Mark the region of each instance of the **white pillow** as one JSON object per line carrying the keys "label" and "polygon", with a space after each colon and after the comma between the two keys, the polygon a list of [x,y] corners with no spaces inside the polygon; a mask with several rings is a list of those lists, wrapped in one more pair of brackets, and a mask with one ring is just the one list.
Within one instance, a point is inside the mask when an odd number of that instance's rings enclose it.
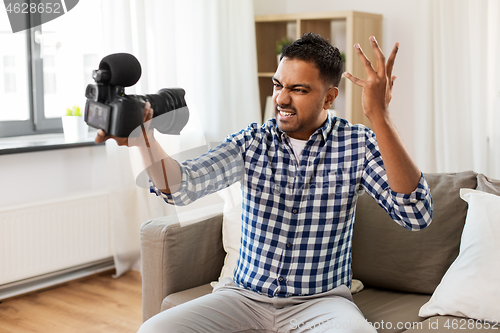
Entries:
{"label": "white pillow", "polygon": [[437,315],[450,315],[496,322],[500,321],[500,239],[500,196],[468,189],[460,189],[460,197],[469,204],[466,220],[462,235],[459,255],[446,272],[429,301],[420,308],[419,316],[426,317]]}
{"label": "white pillow", "polygon": [[236,267],[239,254],[242,219],[242,200],[241,183],[238,182],[223,190],[218,192],[218,193],[225,202],[224,209],[222,233],[223,247],[226,252],[226,255],[223,267],[218,281],[225,277],[233,278],[233,274]]}
{"label": "white pillow", "polygon": [[[241,185],[239,182],[223,190],[218,192],[219,194],[225,202],[224,208],[223,225],[222,231],[223,247],[227,254],[226,255],[223,267],[218,281],[226,277],[233,278],[234,272],[236,267],[239,254],[241,230],[242,226],[242,198]],[[352,279],[351,293],[356,293],[362,290],[364,286],[361,281]],[[217,282],[212,282],[211,284],[214,288]]]}

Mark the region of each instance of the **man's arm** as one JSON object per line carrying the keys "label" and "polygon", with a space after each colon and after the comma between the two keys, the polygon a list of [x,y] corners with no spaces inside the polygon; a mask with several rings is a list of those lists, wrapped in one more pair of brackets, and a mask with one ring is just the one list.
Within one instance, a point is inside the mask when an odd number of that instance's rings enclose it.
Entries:
{"label": "man's arm", "polygon": [[417,187],[421,176],[421,172],[409,155],[389,115],[388,107],[391,97],[393,84],[396,77],[391,75],[399,45],[400,44],[396,43],[387,62],[374,37],[370,37],[370,41],[377,58],[377,69],[375,70],[368,59],[363,52],[358,43],[355,46],[356,51],[365,68],[367,75],[366,79],[360,79],[346,72],[344,75],[355,84],[363,88],[362,100],[363,110],[365,114],[372,123],[372,129],[376,136],[380,151],[386,171],[390,187],[394,192],[408,194],[412,193]]}
{"label": "man's arm", "polygon": [[148,165],[146,170],[151,180],[159,190],[165,193],[174,193],[179,189],[181,180],[181,170],[177,162],[168,155],[154,137],[154,130],[147,128],[153,115],[153,112],[148,101],[144,109],[144,116],[143,120],[142,131],[137,138],[130,137],[128,138],[115,137],[107,134],[102,130],[98,130],[95,140],[96,143],[101,143],[109,139],[114,139],[119,146],[138,147],[144,165]]}

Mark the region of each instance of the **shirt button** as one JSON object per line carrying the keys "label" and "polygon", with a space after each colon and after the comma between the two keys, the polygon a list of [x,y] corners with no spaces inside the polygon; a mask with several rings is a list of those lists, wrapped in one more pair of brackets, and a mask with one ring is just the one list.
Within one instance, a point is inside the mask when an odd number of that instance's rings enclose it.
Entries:
{"label": "shirt button", "polygon": [[279,283],[280,282],[284,281],[284,278],[280,276],[278,279]]}
{"label": "shirt button", "polygon": [[289,244],[288,242],[286,245],[287,248],[290,248],[291,246],[290,242]]}
{"label": "shirt button", "polygon": [[293,209],[292,212],[293,213],[295,214],[299,211],[297,209]]}

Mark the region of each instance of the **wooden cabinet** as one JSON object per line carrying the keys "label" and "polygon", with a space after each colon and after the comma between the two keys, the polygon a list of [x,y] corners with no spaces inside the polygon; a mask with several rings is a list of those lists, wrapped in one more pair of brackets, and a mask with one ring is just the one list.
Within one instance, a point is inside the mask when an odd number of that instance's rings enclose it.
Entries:
{"label": "wooden cabinet", "polygon": [[[368,39],[372,35],[376,36],[378,42],[382,46],[382,15],[351,11],[344,11],[340,12],[329,12],[274,15],[263,15],[255,17],[258,66],[258,77],[262,115],[264,112],[267,96],[272,95],[273,84],[271,79],[277,69],[276,42],[284,38],[297,39],[304,33],[310,32],[317,33],[327,39],[345,55],[345,69],[354,75],[362,78],[366,77],[363,65],[354,51],[354,44],[359,43],[367,56],[375,65],[375,58]],[[338,116],[346,119],[353,123],[360,123],[370,126],[369,121],[363,114],[361,102],[361,88],[356,86],[343,77],[339,89],[339,96],[334,103],[333,108]]]}

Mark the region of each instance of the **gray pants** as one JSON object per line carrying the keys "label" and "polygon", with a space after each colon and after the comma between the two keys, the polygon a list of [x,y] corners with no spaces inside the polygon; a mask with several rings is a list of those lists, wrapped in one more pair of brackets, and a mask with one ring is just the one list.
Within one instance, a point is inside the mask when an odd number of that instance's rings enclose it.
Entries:
{"label": "gray pants", "polygon": [[350,292],[346,286],[341,286],[325,293],[308,296],[300,296],[284,298],[272,298],[238,287],[229,277],[220,281],[212,293],[162,312],[152,317],[141,326],[139,333],[170,333],[174,332],[191,333],[212,332],[216,333],[243,332],[306,332],[310,333],[323,332],[377,332],[366,320],[353,301]]}

